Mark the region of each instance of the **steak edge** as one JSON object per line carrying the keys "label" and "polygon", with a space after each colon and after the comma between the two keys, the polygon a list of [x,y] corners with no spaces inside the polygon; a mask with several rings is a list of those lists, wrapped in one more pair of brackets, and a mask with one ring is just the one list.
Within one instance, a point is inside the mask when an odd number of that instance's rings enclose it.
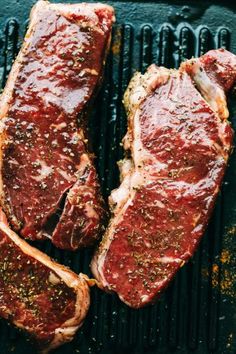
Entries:
{"label": "steak edge", "polygon": [[1,131],[0,135],[1,147],[1,181],[0,186],[1,204],[13,229],[25,238],[33,240],[50,238],[57,247],[72,250],[92,244],[100,235],[105,214],[92,155],[88,150],[87,123],[87,115],[102,78],[104,64],[110,42],[112,25],[114,21],[114,9],[104,4],[51,4],[46,1],[39,1],[31,11],[30,24],[21,50],[13,66],[0,102]]}
{"label": "steak edge", "polygon": [[100,287],[117,293],[121,300],[131,307],[138,308],[154,302],[170,282],[176,273],[194,253],[209,221],[224,174],[232,145],[233,131],[227,120],[228,112],[226,101],[226,94],[234,85],[236,78],[236,56],[224,49],[211,51],[199,58],[182,63],[179,70],[171,70],[152,64],[144,75],[137,73],[130,82],[124,97],[124,101],[128,117],[128,131],[123,141],[124,147],[131,157],[119,162],[121,173],[121,186],[110,194],[110,203],[113,216],[101,243],[92,261],[91,267]]}

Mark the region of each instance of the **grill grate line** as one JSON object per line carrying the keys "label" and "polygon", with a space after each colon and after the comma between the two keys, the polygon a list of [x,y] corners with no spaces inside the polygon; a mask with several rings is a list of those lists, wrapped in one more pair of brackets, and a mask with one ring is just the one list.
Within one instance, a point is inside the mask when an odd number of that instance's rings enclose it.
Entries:
{"label": "grill grate line", "polygon": [[17,53],[18,33],[18,22],[14,19],[10,19],[7,23],[5,29],[5,44],[4,51],[3,55],[4,55],[3,63],[3,67],[1,80],[1,84],[2,88],[4,87],[9,73],[13,62]]}
{"label": "grill grate line", "polygon": [[[116,54],[112,50],[110,57],[110,68],[111,72],[110,83],[110,92],[109,109],[109,113],[107,125],[107,138],[108,142],[107,147],[107,154],[105,174],[106,176],[105,180],[106,190],[105,196],[109,196],[111,190],[118,185],[118,170],[116,162],[117,160],[117,146],[120,141],[118,141],[117,131],[118,125],[118,108],[121,103],[119,100],[119,83],[117,78],[119,71],[121,58],[121,54],[120,52]],[[113,34],[111,48],[113,48],[115,44],[116,38],[119,38],[119,34],[122,29],[118,26],[113,29]]]}
{"label": "grill grate line", "polygon": [[100,299],[99,304],[100,304],[98,313],[97,326],[98,330],[97,331],[96,341],[98,346],[101,345],[106,342],[106,340],[108,336],[108,327],[109,329],[108,322],[109,317],[108,314],[108,309],[107,294],[106,294],[103,292],[99,292],[100,294]]}
{"label": "grill grate line", "polygon": [[220,48],[229,49],[230,45],[230,34],[229,30],[225,28],[221,28],[218,32],[217,35],[216,44],[217,42],[217,47]]}
{"label": "grill grate line", "polygon": [[196,51],[196,56],[200,56],[204,54],[210,47],[210,33],[208,28],[204,28],[204,27],[200,29],[198,39],[198,45],[196,47],[197,53]]}
{"label": "grill grate line", "polygon": [[96,289],[95,291],[92,291],[91,296],[91,301],[93,305],[91,309],[90,310],[90,317],[91,319],[89,331],[89,341],[91,342],[95,341],[92,339],[97,338],[99,317],[99,311],[101,295],[100,291]]}
{"label": "grill grate line", "polygon": [[218,334],[218,324],[219,306],[220,294],[219,289],[220,271],[219,256],[221,249],[221,240],[220,242],[221,234],[221,196],[220,196],[217,203],[212,220],[212,224],[211,231],[210,235],[212,244],[213,244],[212,248],[211,263],[211,271],[210,275],[211,285],[209,297],[208,325],[208,346],[210,351],[215,351],[217,348],[218,342],[217,338]]}
{"label": "grill grate line", "polygon": [[2,318],[0,321],[0,352],[3,354],[7,353],[7,343],[6,338],[9,338],[11,333],[14,331],[14,330],[9,327],[7,323]]}
{"label": "grill grate line", "polygon": [[200,304],[198,316],[201,318],[201,323],[199,320],[198,333],[198,339],[199,337],[198,345],[205,348],[207,344],[208,318],[209,304],[208,305],[209,297],[209,292],[211,285],[209,276],[210,270],[210,253],[209,255],[211,245],[210,242],[210,232],[209,226],[201,242],[199,251],[200,255],[200,290],[198,294]]}
{"label": "grill grate line", "polygon": [[129,324],[129,342],[128,342],[130,346],[135,346],[136,344],[137,332],[138,314],[139,312],[135,310],[134,311],[130,311]]}
{"label": "grill grate line", "polygon": [[169,324],[167,320],[168,320],[167,314],[168,308],[168,304],[167,300],[168,300],[167,292],[166,292],[164,293],[163,293],[160,300],[159,301],[158,322],[159,325],[158,348],[163,349],[161,348],[166,348],[166,346],[168,338],[167,339],[168,333],[168,328]]}
{"label": "grill grate line", "polygon": [[150,309],[149,318],[149,329],[150,327],[149,334],[149,344],[150,346],[154,346],[157,344],[159,332],[158,321],[159,305],[159,301],[154,307],[153,305]]}
{"label": "grill grate line", "polygon": [[128,343],[128,339],[129,331],[128,332],[129,325],[130,313],[132,310],[122,303],[122,305],[120,306],[118,306],[118,320],[119,318],[117,325],[117,344],[122,345],[124,344],[122,343]]}
{"label": "grill grate line", "polygon": [[97,113],[94,118],[99,117],[99,140],[97,157],[98,163],[98,172],[101,183],[101,190],[104,195],[105,191],[105,160],[104,158],[107,147],[107,143],[106,136],[108,128],[107,126],[109,111],[109,98],[110,84],[109,80],[110,64],[110,57],[109,57],[105,68],[104,77],[105,77],[104,82],[104,88],[97,99],[97,103],[99,101]]}
{"label": "grill grate line", "polygon": [[116,326],[117,328],[117,323],[119,320],[119,315],[118,311],[119,303],[118,305],[119,300],[117,296],[113,294],[110,301],[111,303],[110,322],[110,340],[115,346],[117,339],[117,333]]}
{"label": "grill grate line", "polygon": [[160,38],[159,42],[158,59],[158,64],[159,66],[163,66],[170,67],[171,63],[171,54],[172,40],[173,34],[171,29],[170,26],[166,25],[163,25],[160,31],[159,38]]}
{"label": "grill grate line", "polygon": [[172,349],[176,349],[176,348],[178,344],[178,322],[177,324],[178,318],[178,302],[179,282],[179,276],[177,276],[173,281],[170,290],[169,304],[168,307],[169,312],[168,316],[169,320],[168,337],[168,346]]}
{"label": "grill grate line", "polygon": [[142,349],[144,352],[144,348],[147,346],[148,340],[148,321],[149,309],[147,308],[145,308],[140,311],[139,310],[138,323],[138,327],[137,336],[138,334],[137,343],[137,349],[139,349],[142,353]]}
{"label": "grill grate line", "polygon": [[120,72],[119,70],[120,75],[119,86],[118,115],[119,119],[118,132],[118,137],[119,141],[118,142],[119,146],[118,151],[118,159],[122,159],[124,154],[123,147],[122,149],[121,143],[123,138],[126,133],[127,129],[127,119],[126,115],[122,101],[123,99],[123,95],[128,85],[131,78],[132,57],[133,39],[133,29],[131,25],[127,24],[123,26],[122,31],[121,53]]}
{"label": "grill grate line", "polygon": [[152,60],[152,28],[148,25],[144,25],[141,31],[141,35],[140,60],[140,70],[142,73],[146,71],[147,67],[151,64]]}
{"label": "grill grate line", "polygon": [[178,346],[183,347],[184,347],[186,342],[187,342],[187,333],[188,325],[186,320],[187,318],[187,312],[189,304],[188,297],[188,291],[189,287],[187,275],[188,275],[189,268],[185,267],[183,267],[178,275],[179,279],[179,284],[178,288],[179,292],[178,297],[179,295],[178,306],[178,316],[177,320],[178,338]]}
{"label": "grill grate line", "polygon": [[191,275],[190,286],[190,302],[188,316],[189,329],[188,332],[188,345],[190,349],[195,350],[197,349],[199,340],[198,336],[199,318],[199,297],[200,275],[200,266],[201,258],[200,249],[195,255],[194,259],[191,264],[193,266],[189,269],[191,270],[190,277]]}
{"label": "grill grate line", "polygon": [[187,59],[188,59],[191,57],[192,53],[192,45],[194,41],[194,38],[192,32],[189,28],[185,26],[180,30],[179,41],[179,64]]}

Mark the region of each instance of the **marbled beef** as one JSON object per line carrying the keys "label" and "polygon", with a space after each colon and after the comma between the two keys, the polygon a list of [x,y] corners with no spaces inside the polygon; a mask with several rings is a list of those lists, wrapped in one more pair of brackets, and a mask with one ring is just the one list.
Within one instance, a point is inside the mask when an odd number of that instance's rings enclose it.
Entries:
{"label": "marbled beef", "polygon": [[88,152],[86,128],[87,112],[100,83],[107,51],[109,46],[114,15],[112,7],[102,4],[51,4],[46,1],[39,1],[32,10],[30,23],[23,46],[14,64],[0,102],[1,132],[0,136],[1,148],[1,179],[0,184],[1,204],[14,230],[19,232],[22,237],[32,240],[50,238],[56,246],[66,249],[74,249],[92,244],[99,235],[104,217],[103,203],[101,198],[92,154]]}
{"label": "marbled beef", "polygon": [[44,353],[60,345],[73,339],[75,332],[82,324],[88,310],[90,301],[89,290],[86,276],[75,274],[67,268],[56,263],[47,256],[38,250],[30,246],[10,229],[3,214],[0,210],[0,316],[27,332],[37,341],[39,347]]}
{"label": "marbled beef", "polygon": [[236,55],[222,49],[209,52],[198,59],[189,60],[182,64],[179,70],[169,70],[152,64],[144,75],[137,73],[131,81],[124,97],[125,104],[128,115],[128,132],[124,139],[124,147],[129,153],[127,158],[120,164],[122,182],[119,188],[112,192],[110,200],[113,211],[113,217],[92,263],[92,270],[102,288],[117,292],[120,298],[131,307],[138,308],[154,301],[168,284],[175,274],[193,254],[207,226],[224,174],[227,162],[232,146],[233,131],[228,121],[228,112],[225,95],[236,82]]}

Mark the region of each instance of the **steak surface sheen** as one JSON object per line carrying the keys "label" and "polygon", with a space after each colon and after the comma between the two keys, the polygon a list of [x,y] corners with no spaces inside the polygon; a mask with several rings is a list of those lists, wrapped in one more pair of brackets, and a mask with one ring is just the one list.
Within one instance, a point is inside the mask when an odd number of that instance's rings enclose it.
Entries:
{"label": "steak surface sheen", "polygon": [[50,4],[45,1],[39,1],[32,10],[30,23],[23,46],[14,64],[2,97],[0,105],[1,129],[1,204],[13,228],[26,238],[33,240],[49,237],[56,246],[67,249],[74,249],[91,244],[99,235],[104,216],[103,203],[100,193],[92,155],[88,152],[86,128],[87,112],[100,83],[107,51],[110,43],[111,31],[114,16],[112,7],[101,4],[78,4],[74,5]]}
{"label": "steak surface sheen", "polygon": [[0,210],[0,241],[1,245],[0,260],[0,316],[27,332],[35,339],[44,353],[60,345],[73,339],[75,332],[82,324],[87,313],[90,301],[89,290],[86,279],[82,274],[77,275],[64,266],[58,264],[41,252],[30,246],[9,228],[2,212]]}
{"label": "steak surface sheen", "polygon": [[122,184],[111,193],[110,201],[113,212],[113,217],[92,263],[92,270],[102,288],[116,292],[123,301],[131,307],[138,308],[154,301],[176,273],[193,254],[207,226],[222,180],[232,145],[233,131],[227,120],[228,114],[225,95],[236,81],[236,56],[222,49],[209,52],[202,57],[183,62],[179,70],[169,70],[152,64],[144,75],[137,73],[131,81],[124,97],[125,104],[128,115],[128,131],[124,139],[124,146],[131,156],[120,162]]}

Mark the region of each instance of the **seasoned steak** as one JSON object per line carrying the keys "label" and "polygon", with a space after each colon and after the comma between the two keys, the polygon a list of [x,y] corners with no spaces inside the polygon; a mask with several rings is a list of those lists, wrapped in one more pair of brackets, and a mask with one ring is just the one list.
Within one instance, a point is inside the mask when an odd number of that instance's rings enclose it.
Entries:
{"label": "seasoned steak", "polygon": [[47,256],[38,250],[30,246],[9,228],[2,212],[0,212],[0,242],[1,246],[0,259],[0,316],[6,319],[20,328],[26,331],[37,341],[40,348],[45,352],[73,339],[75,332],[82,324],[87,313],[90,301],[87,279],[82,274],[76,275],[67,268],[54,262]]}
{"label": "seasoned steak", "polygon": [[125,104],[128,115],[128,132],[124,139],[124,146],[132,158],[125,158],[121,164],[121,186],[111,193],[110,201],[113,212],[113,217],[92,263],[92,270],[102,288],[115,291],[123,301],[131,307],[138,308],[153,302],[160,294],[176,273],[193,254],[207,226],[224,174],[227,162],[232,146],[233,131],[229,123],[225,95],[236,82],[236,56],[222,49],[209,52],[200,58],[187,61],[181,65],[180,70],[169,70],[152,64],[144,75],[137,73],[131,81],[124,97]]}
{"label": "seasoned steak", "polygon": [[32,10],[30,23],[23,46],[14,64],[0,102],[1,133],[0,137],[1,145],[1,204],[13,228],[25,238],[33,240],[48,238],[58,247],[71,250],[92,244],[99,235],[104,216],[103,203],[100,193],[92,155],[88,150],[86,127],[87,113],[101,80],[105,60],[110,41],[112,24],[114,20],[113,8],[102,4],[78,4],[72,5],[50,4],[46,1],[39,1]]}

